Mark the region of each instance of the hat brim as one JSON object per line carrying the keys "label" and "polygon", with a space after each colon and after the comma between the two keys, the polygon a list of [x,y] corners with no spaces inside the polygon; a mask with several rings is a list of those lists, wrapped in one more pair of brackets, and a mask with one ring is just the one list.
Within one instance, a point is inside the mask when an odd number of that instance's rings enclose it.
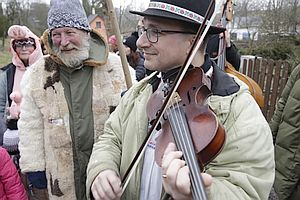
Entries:
{"label": "hat brim", "polygon": [[[130,10],[129,12],[133,14],[136,14],[142,16],[158,17],[162,17],[162,18],[178,20],[185,22],[196,24],[201,24],[195,21],[172,13],[167,11],[160,10],[148,8],[144,11],[143,12]],[[221,27],[211,26],[210,27],[208,31],[209,34],[218,34],[223,32],[227,29]]]}

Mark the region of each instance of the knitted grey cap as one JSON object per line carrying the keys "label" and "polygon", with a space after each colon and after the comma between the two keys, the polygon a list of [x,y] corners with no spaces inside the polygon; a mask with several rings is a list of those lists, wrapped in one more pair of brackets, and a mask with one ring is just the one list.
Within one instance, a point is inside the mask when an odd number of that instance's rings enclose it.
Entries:
{"label": "knitted grey cap", "polygon": [[90,31],[90,29],[87,17],[83,7],[81,4],[79,0],[51,0],[50,5],[50,9],[48,13],[48,18],[47,20],[49,32],[56,28],[65,27],[71,27],[81,29],[83,30]]}
{"label": "knitted grey cap", "polygon": [[9,152],[13,152],[18,150],[18,146],[19,140],[18,130],[12,130],[8,129],[4,132],[3,139],[3,148],[4,148]]}

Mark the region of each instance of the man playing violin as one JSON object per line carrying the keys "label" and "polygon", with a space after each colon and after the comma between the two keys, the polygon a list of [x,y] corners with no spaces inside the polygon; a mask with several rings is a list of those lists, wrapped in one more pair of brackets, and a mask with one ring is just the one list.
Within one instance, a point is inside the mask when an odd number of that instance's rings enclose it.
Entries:
{"label": "man playing violin", "polygon": [[[87,195],[89,199],[92,195],[95,199],[133,199],[154,200],[171,196],[174,199],[192,199],[190,171],[182,157],[183,153],[178,151],[174,143],[168,144],[162,158],[160,167],[155,161],[154,154],[157,139],[162,129],[156,128],[146,148],[143,158],[134,172],[124,192],[123,193],[121,180],[147,134],[150,122],[147,113],[147,105],[153,93],[161,89],[161,85],[168,83],[172,84],[179,67],[183,65],[210,2],[209,0],[151,0],[148,9],[143,12],[130,11],[143,17],[144,26],[136,45],[142,49],[145,57],[145,65],[147,69],[160,72],[160,77],[153,74],[134,85],[123,97],[120,103],[105,124],[104,133],[94,145],[87,171]],[[228,75],[216,66],[205,53],[205,46],[210,34],[220,34],[225,29],[211,26],[204,40],[192,62],[190,69],[201,68],[205,74],[211,81],[211,89],[212,95],[208,98],[207,102],[225,129],[226,137],[222,151],[209,163],[205,167],[203,173],[201,173],[208,199],[236,200],[249,199],[267,199],[274,180],[274,160],[272,138],[268,124],[245,84],[235,77]]]}

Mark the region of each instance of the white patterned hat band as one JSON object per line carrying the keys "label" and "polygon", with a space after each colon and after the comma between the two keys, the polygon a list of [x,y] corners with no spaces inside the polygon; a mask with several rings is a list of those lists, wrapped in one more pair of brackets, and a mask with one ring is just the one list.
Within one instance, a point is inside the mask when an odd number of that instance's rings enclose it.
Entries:
{"label": "white patterned hat band", "polygon": [[194,12],[178,6],[172,5],[167,3],[159,2],[152,1],[151,3],[150,1],[148,8],[153,9],[161,10],[170,12],[184,17],[192,20],[198,23],[202,23],[204,19],[204,17]]}

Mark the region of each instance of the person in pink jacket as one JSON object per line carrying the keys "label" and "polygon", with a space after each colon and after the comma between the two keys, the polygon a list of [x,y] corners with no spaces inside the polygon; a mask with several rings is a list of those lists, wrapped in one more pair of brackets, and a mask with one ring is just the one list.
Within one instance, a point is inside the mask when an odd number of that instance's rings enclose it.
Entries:
{"label": "person in pink jacket", "polygon": [[19,175],[15,166],[8,153],[4,148],[0,147],[0,160],[1,158],[0,167],[0,199],[3,200],[27,200],[26,192],[22,183]]}

